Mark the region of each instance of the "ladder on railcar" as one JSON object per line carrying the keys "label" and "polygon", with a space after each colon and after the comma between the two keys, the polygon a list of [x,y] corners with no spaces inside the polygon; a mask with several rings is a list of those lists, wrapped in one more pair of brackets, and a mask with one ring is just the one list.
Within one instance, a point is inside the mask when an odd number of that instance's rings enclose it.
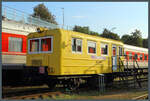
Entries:
{"label": "ladder on railcar", "polygon": [[[119,77],[121,81],[123,81],[124,84],[128,86],[128,79],[129,81],[128,77],[129,73],[128,69],[128,65],[124,65],[124,63],[120,58],[121,57],[118,57],[119,59]],[[126,71],[125,71],[121,68],[122,66],[128,70]]]}
{"label": "ladder on railcar", "polygon": [[[141,84],[140,80],[141,82],[141,74],[143,74],[142,68],[140,68],[136,59],[134,57],[133,60],[133,70],[132,68],[134,80],[137,81],[134,83],[136,83],[137,82],[140,88],[142,88]],[[137,64],[137,68],[136,66]],[[135,88],[135,84],[134,85]]]}
{"label": "ladder on railcar", "polygon": [[[142,89],[142,87],[141,83],[143,79],[146,79],[142,77],[143,76],[147,75],[148,73],[149,72],[144,72],[144,68],[141,68],[138,63],[136,59],[134,59],[134,61],[132,62],[134,62],[133,66],[135,70],[135,77],[137,78],[135,78],[138,83],[138,84]],[[147,79],[149,78],[145,78]],[[147,69],[148,69],[148,68],[147,67]]]}
{"label": "ladder on railcar", "polygon": [[[134,57],[133,66],[134,67],[130,68],[129,69],[128,62],[127,60],[127,65],[124,64],[123,60],[120,59],[120,56],[119,58],[119,69],[121,74],[119,75],[121,79],[122,77],[122,81],[125,82],[123,83],[128,85],[128,81],[130,76],[132,76],[134,81],[134,88],[136,86],[136,82],[140,88],[142,88],[141,81],[142,83],[142,79],[141,76],[144,75],[144,72],[142,67],[141,69],[136,59]],[[124,70],[122,70],[121,66],[125,67],[124,68]]]}

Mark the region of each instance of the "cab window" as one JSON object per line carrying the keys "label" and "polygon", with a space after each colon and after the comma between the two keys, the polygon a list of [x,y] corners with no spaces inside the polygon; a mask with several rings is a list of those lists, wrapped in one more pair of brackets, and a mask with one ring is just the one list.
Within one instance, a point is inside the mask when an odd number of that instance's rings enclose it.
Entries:
{"label": "cab window", "polygon": [[50,38],[45,38],[41,39],[41,51],[45,52],[46,51],[51,51],[52,45],[51,46],[52,41],[51,43],[52,39]]}
{"label": "cab window", "polygon": [[30,40],[30,52],[39,52],[39,39],[32,39],[34,40]]}
{"label": "cab window", "polygon": [[29,46],[29,52],[32,53],[43,53],[52,52],[52,47],[53,37],[51,36],[47,37],[43,37],[34,39],[29,39],[28,43],[29,42],[29,44],[28,44]]}

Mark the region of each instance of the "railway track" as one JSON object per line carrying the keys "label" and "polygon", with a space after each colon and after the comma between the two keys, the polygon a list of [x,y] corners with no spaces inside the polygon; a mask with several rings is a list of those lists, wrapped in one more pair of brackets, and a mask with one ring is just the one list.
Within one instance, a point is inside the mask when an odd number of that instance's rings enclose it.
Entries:
{"label": "railway track", "polygon": [[15,89],[10,92],[8,91],[10,90],[3,92],[2,97],[5,99],[43,99],[47,97],[48,98],[54,98],[62,95],[64,94],[58,91],[51,91],[47,88],[34,88],[28,89],[30,88],[26,89],[28,88],[24,89],[17,89],[17,87],[15,91]]}
{"label": "railway track", "polygon": [[133,98],[133,100],[143,100],[148,99],[148,94],[146,94]]}
{"label": "railway track", "polygon": [[[47,86],[35,86],[37,87],[31,86],[32,87],[28,86],[30,87],[13,87],[15,88],[8,87],[4,87],[3,90],[3,99],[9,99],[7,100],[12,99],[55,99],[59,98],[61,99],[66,98],[67,95],[67,98],[75,94],[75,95],[79,94],[79,95],[83,93],[89,91],[93,91],[91,90],[95,91],[94,94],[96,91],[98,95],[99,93],[99,91],[91,88],[83,87],[82,87],[76,91],[67,91],[67,89],[63,88],[61,90],[61,87],[56,88],[52,91],[49,90]],[[119,92],[120,92],[121,89],[124,93],[124,90],[126,93],[126,87],[120,85],[118,88],[118,85],[114,85],[112,89],[112,84],[110,88],[108,87],[107,86],[106,91]],[[148,94],[147,94],[140,96],[133,98],[133,99],[137,100],[144,99],[148,99]],[[145,91],[147,88],[147,84],[148,83],[144,84],[143,85],[144,88],[140,88],[139,91]],[[133,93],[135,91],[133,88]],[[132,90],[133,87],[131,87]],[[138,90],[137,88],[136,92]],[[121,87],[122,89],[119,88]],[[130,90],[129,92],[131,92]],[[111,94],[110,92],[109,94]],[[141,93],[143,94],[145,93]],[[132,100],[132,96],[131,98]]]}
{"label": "railway track", "polygon": [[59,97],[64,95],[60,92],[47,92],[45,93],[33,94],[29,95],[19,96],[9,97],[5,99],[49,99],[47,98],[51,99],[54,99],[59,96]]}

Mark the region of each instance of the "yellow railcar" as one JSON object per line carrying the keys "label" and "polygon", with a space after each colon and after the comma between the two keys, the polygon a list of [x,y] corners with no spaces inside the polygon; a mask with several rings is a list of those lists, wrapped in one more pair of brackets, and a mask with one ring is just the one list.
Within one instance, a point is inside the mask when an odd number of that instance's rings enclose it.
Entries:
{"label": "yellow railcar", "polygon": [[67,78],[78,78],[86,78],[94,76],[92,75],[102,74],[109,75],[114,73],[119,72],[119,60],[118,56],[122,58],[123,52],[123,43],[119,41],[114,40],[100,37],[81,33],[62,29],[52,29],[50,30],[44,30],[33,33],[30,33],[27,37],[28,41],[27,45],[28,45],[27,61],[26,63],[27,67],[37,70],[38,74],[44,75],[44,78],[48,78],[46,81],[49,79],[56,80],[55,81],[59,79],[63,80]]}

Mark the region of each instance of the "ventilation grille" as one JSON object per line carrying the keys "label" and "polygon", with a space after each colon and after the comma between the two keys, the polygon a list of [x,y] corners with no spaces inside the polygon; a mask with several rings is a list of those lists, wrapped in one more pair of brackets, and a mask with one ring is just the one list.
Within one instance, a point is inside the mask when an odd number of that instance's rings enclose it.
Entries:
{"label": "ventilation grille", "polygon": [[32,65],[35,66],[41,66],[42,64],[42,60],[32,60]]}

